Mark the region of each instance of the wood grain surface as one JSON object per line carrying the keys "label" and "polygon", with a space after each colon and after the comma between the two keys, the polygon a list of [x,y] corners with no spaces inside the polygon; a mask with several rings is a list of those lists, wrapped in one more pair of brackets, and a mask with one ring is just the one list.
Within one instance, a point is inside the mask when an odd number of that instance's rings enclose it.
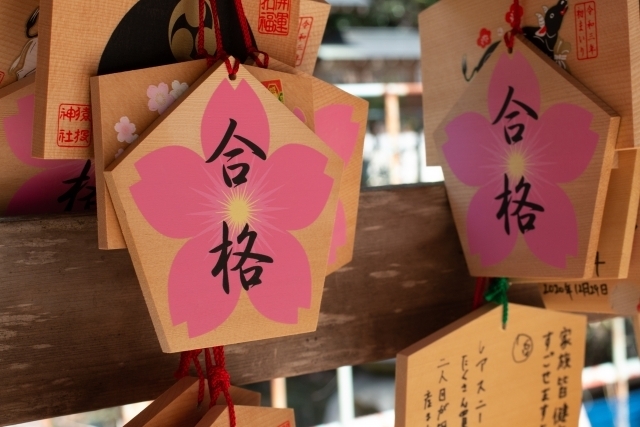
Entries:
{"label": "wood grain surface", "polygon": [[[559,69],[553,61],[522,36],[518,35],[512,53],[495,53],[484,65],[484,72],[476,77],[434,133],[434,140],[444,161],[442,166],[448,193],[470,272],[475,276],[502,277],[572,278],[593,277],[598,243],[620,121],[620,117],[575,78]],[[475,182],[464,176],[462,164],[476,167],[464,153],[481,146],[481,142],[465,143],[464,131],[455,135],[453,130],[468,126],[473,117],[481,118],[487,127],[469,128],[481,133],[481,128],[498,136],[500,114],[490,105],[501,102],[502,94],[512,89],[522,92],[521,86],[534,85],[544,82],[532,94],[529,102],[540,116],[540,135],[548,131],[553,132],[539,139],[533,132],[533,121],[523,128],[523,140],[515,145],[503,138],[495,139],[478,151],[487,157],[487,177]],[[503,175],[506,185],[521,179],[531,183],[531,188],[545,214],[536,221],[534,213],[531,227],[538,228],[525,238],[515,236],[507,245],[501,247],[502,239],[508,239],[508,218],[502,227],[499,201],[502,196],[493,197],[501,192]],[[559,141],[584,130],[589,135],[592,153],[585,166],[569,179],[557,183],[549,179],[563,161],[553,150],[561,145],[538,145],[536,141],[549,140],[561,134]],[[562,127],[551,124],[554,108],[571,110],[575,108],[591,120],[579,124],[579,120],[573,121],[571,130],[561,135]],[[516,73],[521,63],[523,80],[507,83],[500,73]],[[564,248],[555,253],[551,250],[535,252],[535,238],[546,248]],[[560,216],[552,212],[564,212],[573,209],[566,223],[560,226]],[[522,169],[513,169],[514,159],[524,159]],[[550,237],[566,230],[572,230],[555,240]],[[564,202],[554,199],[556,188],[559,192]],[[480,220],[485,205],[489,211]],[[572,153],[567,142],[565,153]],[[507,200],[505,207],[517,199]],[[554,182],[547,189],[545,182]],[[491,205],[482,202],[493,199]],[[502,256],[492,258],[489,254]],[[561,245],[570,242],[566,248]]]}
{"label": "wood grain surface", "polygon": [[[207,71],[115,160],[104,170],[105,179],[163,351],[169,353],[273,338],[315,331],[318,321],[344,167],[343,159],[311,130],[266,88],[247,67],[240,65],[235,81],[230,79],[226,67],[219,63]],[[250,296],[234,283],[233,266],[229,271],[229,288],[225,289],[222,277],[211,277],[220,259],[215,253],[219,241],[236,240],[240,244],[245,225],[256,235],[252,252],[268,256],[273,267],[264,269],[260,279],[262,283]],[[224,162],[224,155],[211,142],[230,130],[232,119],[237,120],[234,135],[251,139],[262,155],[239,142],[229,144],[227,154],[240,147],[245,149],[233,155],[234,166]],[[297,103],[310,115],[313,110],[312,86],[308,80],[266,69],[262,75],[278,76],[292,92],[308,98],[306,103]],[[305,201],[313,210],[314,216],[307,218],[286,213],[296,208],[286,197],[299,197],[303,191],[310,195]],[[194,233],[176,234],[171,227],[160,226],[158,221],[192,221]],[[255,264],[241,264],[237,263],[246,279]],[[184,204],[181,212],[168,209],[166,203]],[[223,170],[229,170],[231,185],[222,178]],[[286,287],[300,277],[300,288]],[[138,191],[154,196],[143,201]],[[233,170],[246,161],[242,174]],[[227,222],[226,239],[220,224]],[[166,168],[171,169],[172,175],[160,174]],[[293,180],[305,183],[298,188]],[[308,260],[308,265],[292,260]],[[187,187],[175,187],[179,181]],[[244,208],[237,212],[236,203]]]}
{"label": "wood grain surface", "polygon": [[[128,253],[124,250],[100,251],[97,244],[97,222],[94,216],[64,216],[47,218],[0,218],[0,418],[0,426],[157,398],[174,383],[173,374],[178,365],[179,354],[162,354]],[[397,352],[468,313],[471,309],[474,283],[468,275],[443,184],[386,188],[363,192],[361,196],[354,258],[350,264],[328,277],[325,286],[318,331],[312,333],[227,347],[227,366],[234,384],[239,385],[281,377],[292,376],[395,357]],[[538,306],[542,305],[536,286],[519,284],[509,291],[513,302]]]}

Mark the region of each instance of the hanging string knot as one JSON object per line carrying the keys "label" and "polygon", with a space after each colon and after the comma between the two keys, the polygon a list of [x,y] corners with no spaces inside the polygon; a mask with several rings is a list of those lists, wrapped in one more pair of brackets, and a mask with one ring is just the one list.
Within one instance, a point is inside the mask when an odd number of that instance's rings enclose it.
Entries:
{"label": "hanging string knot", "polygon": [[523,8],[519,5],[519,0],[514,0],[506,16],[506,20],[511,26],[511,30],[504,33],[504,37],[505,43],[510,53],[512,52],[515,41],[515,36],[518,34],[522,34],[521,21],[524,12]]}
{"label": "hanging string knot", "polygon": [[228,407],[230,423],[230,427],[236,427],[236,418],[234,405],[229,391],[230,385],[230,376],[226,368],[226,364],[224,351],[224,347],[220,346],[209,349],[205,349],[205,364],[207,372],[208,384],[210,395],[210,407],[215,405],[220,394],[223,394]]}
{"label": "hanging string knot", "polygon": [[[208,67],[212,66],[219,61],[223,61],[227,69],[228,73],[230,79],[234,80],[239,68],[240,63],[237,59],[232,63],[230,55],[225,50],[217,4],[217,0],[210,1],[212,11],[214,32],[216,41],[216,52],[215,56],[210,55],[205,48],[205,0],[199,0],[199,20],[197,50],[199,58],[206,58]],[[234,0],[235,6],[243,37],[243,42],[250,57],[255,61],[256,65],[262,68],[267,68],[269,63],[269,56],[266,52],[258,50],[253,41],[251,35],[241,0]],[[259,58],[262,54],[263,59]]]}
{"label": "hanging string knot", "polygon": [[492,302],[503,306],[503,314],[502,318],[503,328],[507,328],[506,327],[508,319],[508,297],[507,295],[510,284],[507,278],[495,278],[490,280],[489,288],[487,290],[485,296],[485,300],[488,302]]}
{"label": "hanging string knot", "polygon": [[[267,52],[261,51],[254,47],[253,47],[249,49],[249,54],[252,58],[257,66],[263,68],[268,68],[268,66],[270,58]],[[263,59],[260,58],[260,55],[262,55]]]}
{"label": "hanging string knot", "polygon": [[216,366],[211,367],[208,373],[209,380],[213,390],[214,390],[212,394],[216,395],[224,392],[229,389],[230,385],[230,375],[224,367]]}

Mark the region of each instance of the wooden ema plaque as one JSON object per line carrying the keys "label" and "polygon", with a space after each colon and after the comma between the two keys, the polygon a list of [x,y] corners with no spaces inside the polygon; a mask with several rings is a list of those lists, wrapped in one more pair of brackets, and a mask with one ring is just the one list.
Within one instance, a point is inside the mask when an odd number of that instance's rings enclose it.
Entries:
{"label": "wooden ema plaque", "polygon": [[362,156],[368,116],[368,102],[345,92],[335,86],[307,74],[303,73],[277,61],[271,61],[269,67],[275,70],[296,74],[310,80],[313,86],[315,129],[317,135],[336,152],[341,156],[345,166],[341,184],[339,205],[334,230],[327,274],[337,271],[351,261],[354,247],[362,169]]}
{"label": "wooden ema plaque", "polygon": [[[601,1],[521,1],[524,33],[540,48],[543,39],[553,52],[546,48],[539,50],[555,60],[559,68],[565,69],[591,90],[622,117],[617,142],[617,147],[634,147],[634,137],[640,129],[638,119],[633,113],[640,106],[631,72],[638,60],[639,49],[633,47],[628,41],[637,39],[640,26],[638,15],[638,2],[622,0],[605,3]],[[510,23],[514,16],[513,1],[499,1],[487,3],[462,4],[459,0],[446,0],[430,7],[420,15],[425,136],[427,151],[427,162],[431,165],[439,165],[441,161],[433,137],[433,132],[474,78],[480,74],[488,58],[506,51],[502,35],[511,28]],[[632,169],[612,174],[608,190],[599,243],[596,254],[592,259],[594,263],[601,257],[607,260],[601,277],[622,278],[627,277],[631,242],[636,223],[635,212],[637,199],[625,195],[638,193],[640,178]],[[512,278],[513,283],[536,282],[536,279]],[[593,51],[590,55],[578,39],[588,41]],[[585,277],[575,277],[575,280],[596,278],[595,273]],[[628,164],[630,155],[625,153],[623,163]]]}
{"label": "wooden ema plaque", "polygon": [[38,39],[38,28],[39,0],[3,0],[0,4],[0,40],[2,40],[2,49],[0,49],[0,88],[7,86],[33,73],[36,67]]}
{"label": "wooden ema plaque", "polygon": [[93,211],[95,207],[95,177],[92,162],[88,160],[45,160],[31,158],[31,148],[35,95],[35,75],[32,74],[0,90],[0,215],[4,216],[52,214],[56,213]]}
{"label": "wooden ema plaque", "polygon": [[[197,378],[185,377],[180,380],[155,400],[139,414],[126,424],[125,427],[194,427],[208,411],[210,397],[206,385],[203,403],[198,405],[198,396],[199,382]],[[228,388],[234,404],[249,406],[260,406],[261,397],[259,393],[232,386]],[[220,395],[216,403],[222,405],[226,404],[224,396]]]}
{"label": "wooden ema plaque", "polygon": [[312,75],[314,71],[317,59],[319,49],[325,30],[331,7],[331,5],[321,0],[302,0],[300,3],[300,14],[298,28],[298,37],[296,47],[296,57],[295,68],[300,71]]}
{"label": "wooden ema plaque", "polygon": [[[236,426],[259,427],[295,427],[295,422],[294,411],[290,409],[242,406],[238,405],[234,405],[236,417]],[[230,427],[228,410],[227,406],[220,405],[212,407],[208,412],[195,427]]]}
{"label": "wooden ema plaque", "polygon": [[484,277],[592,277],[593,271],[619,120],[613,111],[567,74],[558,70],[557,66],[522,38],[517,38],[513,53],[493,54],[433,136],[445,161],[443,168],[448,195],[471,276]]}
{"label": "wooden ema plaque", "polygon": [[[558,67],[565,69],[621,116],[617,148],[628,148],[640,144],[640,115],[636,113],[640,107],[640,81],[632,76],[632,71],[639,67],[640,49],[635,42],[640,36],[639,2],[631,0],[527,0],[520,2],[524,34],[547,56],[557,62]],[[488,58],[506,51],[503,34],[510,30],[515,10],[512,0],[499,0],[488,2],[470,2],[462,0],[447,0],[438,2],[421,13],[419,17],[423,94],[424,130],[427,149],[427,162],[431,165],[439,165],[441,161],[432,136],[438,126],[466,89],[483,68]]]}
{"label": "wooden ema plaque", "polygon": [[226,67],[211,68],[121,155],[105,170],[107,184],[162,347],[165,352],[175,352],[309,332],[316,329],[343,167],[343,161],[241,65],[236,80],[228,80]]}
{"label": "wooden ema plaque", "polygon": [[[93,76],[163,65],[196,58],[195,40],[198,24],[198,0],[124,0],[117,2],[109,2],[90,0],[68,0],[63,3],[47,0],[42,2],[40,13],[41,48],[39,52],[36,105],[37,116],[43,118],[35,123],[33,156],[40,158],[90,158],[93,154],[92,138],[70,138],[62,131],[91,130],[91,114],[81,113],[90,107],[89,78]],[[289,64],[294,65],[299,14],[299,0],[285,2],[244,0],[243,4],[246,16],[258,48]],[[205,39],[205,46],[212,54],[215,49],[215,39],[212,27],[211,8],[208,0]],[[224,26],[222,35],[236,39],[241,33],[237,29]]]}
{"label": "wooden ema plaque", "polygon": [[398,353],[396,364],[396,427],[424,426],[429,427],[464,425],[468,427],[495,426],[535,427],[556,425],[577,426],[581,407],[582,391],[581,377],[586,341],[586,317],[510,304],[507,328],[502,330],[502,308],[489,304]]}
{"label": "wooden ema plaque", "polygon": [[[206,61],[198,60],[146,69],[95,77],[91,78],[95,147],[97,174],[98,219],[99,247],[103,249],[123,249],[126,245],[103,175],[104,168],[113,161],[150,125],[192,84],[206,71]],[[313,104],[311,82],[295,76],[252,67],[246,68],[309,127],[313,131]]]}

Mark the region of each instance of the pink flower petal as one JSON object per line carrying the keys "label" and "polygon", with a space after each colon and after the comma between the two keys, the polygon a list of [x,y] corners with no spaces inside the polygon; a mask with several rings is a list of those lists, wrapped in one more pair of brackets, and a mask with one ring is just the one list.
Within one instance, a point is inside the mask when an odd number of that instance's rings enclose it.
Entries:
{"label": "pink flower petal", "polygon": [[533,172],[533,176],[539,176],[550,182],[559,183],[569,182],[578,178],[589,165],[598,144],[599,136],[590,129],[593,117],[590,112],[576,105],[562,103],[554,105],[547,110],[540,118],[539,129],[532,138],[527,139],[529,158]]}
{"label": "pink flower petal", "polygon": [[506,53],[502,54],[493,72],[490,83],[488,93],[488,105],[491,123],[498,117],[508,95],[509,87],[514,88],[513,99],[521,102],[527,105],[535,111],[539,113],[541,100],[539,83],[536,75],[533,69],[524,56],[519,52],[515,52],[511,57]]}
{"label": "pink flower petal", "polygon": [[264,180],[270,201],[268,205],[274,211],[270,214],[274,217],[268,221],[279,230],[296,230],[304,228],[313,223],[324,209],[334,184],[333,179],[324,173],[328,160],[324,155],[311,148],[296,144],[289,144],[279,149],[264,162],[260,161],[253,164],[255,176]]}
{"label": "pink flower petal", "polygon": [[[242,79],[235,90],[225,78],[214,92],[205,110],[201,125],[201,136],[203,152],[205,159],[210,159],[223,140],[230,126],[230,119],[234,119],[237,124],[233,136],[239,136],[247,139],[259,147],[265,155],[269,155],[269,147],[270,131],[268,119],[261,101],[246,81]],[[231,137],[224,152],[234,148],[243,148],[244,153],[234,158],[234,163],[238,163],[240,160],[246,163],[251,158],[255,157],[250,148],[235,137]],[[221,154],[214,163],[221,164],[228,160]],[[249,172],[248,179],[250,179],[252,172]]]}
{"label": "pink flower petal", "polygon": [[470,255],[479,255],[483,267],[494,265],[502,261],[511,253],[515,246],[519,232],[518,228],[513,223],[513,218],[509,218],[511,222],[510,234],[505,233],[504,218],[498,220],[497,215],[501,207],[501,201],[496,199],[504,190],[502,181],[497,180],[479,189],[472,199],[467,214],[467,233]]}
{"label": "pink flower petal", "polygon": [[295,324],[298,320],[298,308],[310,308],[312,287],[309,260],[301,244],[287,231],[273,236],[269,239],[268,243],[272,251],[263,250],[259,253],[264,253],[272,257],[274,262],[270,264],[260,264],[264,269],[260,279],[264,282],[249,289],[248,294],[255,308],[264,316],[274,321],[290,324]]}
{"label": "pink flower petal", "polygon": [[[32,143],[32,132],[33,126],[35,95],[29,95],[17,100],[18,112],[16,115],[7,117],[3,121],[5,134],[10,148],[15,156],[24,164],[35,167],[44,169],[48,169],[61,166],[78,164],[78,161],[58,160],[46,160],[33,158],[31,155]],[[79,162],[84,166],[84,161]]]}
{"label": "pink flower petal", "polygon": [[130,187],[133,198],[144,217],[157,231],[166,236],[174,238],[185,238],[195,236],[207,227],[203,224],[208,218],[201,213],[211,209],[208,205],[208,200],[203,194],[210,194],[211,179],[206,170],[207,164],[198,154],[186,148],[177,146],[168,146],[152,152],[136,162],[135,166],[141,178],[139,182]]}
{"label": "pink flower petal", "polygon": [[[91,197],[91,193],[95,191],[95,175],[92,167],[88,174],[89,180],[83,183],[84,185],[75,196],[64,200],[64,196],[73,187],[73,183],[63,183],[65,181],[79,177],[82,173],[87,160],[76,160],[72,161],[64,161],[64,165],[49,169],[39,173],[24,183],[11,199],[4,215],[10,216],[21,215],[33,215],[68,212],[78,212],[95,210],[95,194]],[[87,197],[87,200],[79,200]]]}
{"label": "pink flower petal", "polygon": [[341,200],[339,200],[338,205],[334,226],[331,243],[329,257],[329,264],[334,263],[337,259],[337,254],[338,248],[345,245],[347,240],[347,229],[346,217],[343,204]]}
{"label": "pink flower petal", "polygon": [[529,199],[543,207],[545,211],[536,214],[535,229],[525,233],[524,238],[530,250],[542,261],[554,267],[566,268],[566,257],[571,256],[577,256],[578,250],[578,229],[576,216],[574,208],[569,198],[561,188],[553,184],[547,184],[543,182],[539,182],[532,185]]}
{"label": "pink flower petal", "polygon": [[347,165],[352,155],[355,147],[357,143],[360,127],[359,123],[351,121],[354,108],[349,105],[333,104],[317,110],[314,115],[315,127],[315,131],[318,137],[336,152],[343,160]]}
{"label": "pink flower petal", "polygon": [[[220,253],[209,253],[212,249],[220,245],[221,241],[215,241],[212,234],[205,234],[188,241],[178,252],[171,267],[168,286],[170,313],[173,324],[177,325],[187,322],[189,337],[195,337],[210,332],[219,326],[229,317],[236,307],[240,294],[241,286],[237,277],[237,272],[228,271],[229,275],[229,294],[225,294],[222,283],[223,272],[213,278],[212,271],[219,259]],[[234,265],[228,265],[230,270]]]}
{"label": "pink flower petal", "polygon": [[458,116],[448,124],[445,130],[448,136],[448,140],[442,147],[446,160],[456,177],[466,185],[478,187],[484,185],[501,174],[505,170],[495,166],[500,165],[504,156],[503,154],[508,146],[501,136],[494,133],[495,131],[486,118],[476,112],[469,112]]}

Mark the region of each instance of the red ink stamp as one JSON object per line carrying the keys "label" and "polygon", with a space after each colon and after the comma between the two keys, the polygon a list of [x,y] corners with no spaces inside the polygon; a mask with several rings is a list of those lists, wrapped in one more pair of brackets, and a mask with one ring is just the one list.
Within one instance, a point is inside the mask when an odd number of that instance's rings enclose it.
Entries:
{"label": "red ink stamp", "polygon": [[77,104],[61,104],[59,107],[58,120],[57,145],[61,147],[88,147],[91,143],[91,110],[89,105]]}
{"label": "red ink stamp", "polygon": [[285,422],[279,425],[278,427],[290,427],[290,423],[289,421],[285,421]]}
{"label": "red ink stamp", "polygon": [[593,59],[598,57],[597,21],[596,18],[596,7],[595,0],[576,4],[575,9],[576,40],[577,46],[577,55],[579,60]]}
{"label": "red ink stamp", "polygon": [[283,86],[281,80],[270,80],[261,82],[280,102],[284,103],[284,99]]}
{"label": "red ink stamp", "polygon": [[291,14],[291,5],[290,0],[260,0],[258,31],[263,34],[281,35],[285,36],[289,34]]}
{"label": "red ink stamp", "polygon": [[305,16],[299,18],[299,25],[297,42],[296,47],[296,61],[295,65],[296,67],[301,65],[303,61],[308,41],[311,31],[313,24],[313,16]]}

